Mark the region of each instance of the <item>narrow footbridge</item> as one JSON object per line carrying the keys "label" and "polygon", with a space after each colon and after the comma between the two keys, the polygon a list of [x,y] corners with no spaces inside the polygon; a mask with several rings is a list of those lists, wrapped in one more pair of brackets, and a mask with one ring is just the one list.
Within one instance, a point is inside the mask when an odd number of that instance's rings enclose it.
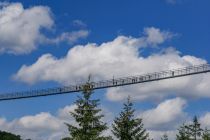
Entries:
{"label": "narrow footbridge", "polygon": [[[151,73],[143,75],[125,77],[121,78],[115,78],[107,80],[92,82],[90,84],[92,87],[92,89],[102,89],[106,88],[122,86],[134,84],[149,82],[161,80],[187,76],[204,73],[210,72],[210,65],[208,64],[204,64],[200,65],[190,66],[186,67],[177,69],[163,71]],[[12,100],[17,99],[28,98],[44,96],[56,95],[69,93],[80,92],[86,83],[82,83],[82,84],[52,88],[44,89],[32,90],[20,92],[16,92],[0,94],[0,101],[7,100]]]}

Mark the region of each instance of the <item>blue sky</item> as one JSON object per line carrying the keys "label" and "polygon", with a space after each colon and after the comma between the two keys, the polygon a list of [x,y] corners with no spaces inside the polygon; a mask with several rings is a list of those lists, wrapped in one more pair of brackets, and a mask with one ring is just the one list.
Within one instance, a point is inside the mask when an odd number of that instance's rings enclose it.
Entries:
{"label": "blue sky", "polygon": [[[162,0],[104,1],[60,0],[59,2],[47,0],[24,0],[14,1],[6,1],[1,3],[0,30],[0,63],[1,67],[0,72],[0,93],[40,88],[45,88],[73,84],[84,80],[90,72],[95,79],[101,79],[112,78],[112,76],[124,76],[149,72],[209,62],[210,60],[208,53],[210,49],[210,43],[209,39],[210,33],[210,17],[209,0]],[[118,113],[125,98],[129,95],[135,99],[135,105],[137,112],[137,116],[144,117],[149,114],[153,114],[159,111],[170,103],[177,105],[173,109],[178,112],[165,112],[168,116],[165,121],[156,122],[154,129],[146,120],[145,122],[148,129],[156,139],[165,132],[174,136],[174,131],[178,124],[188,120],[195,115],[199,115],[201,122],[210,117],[209,100],[210,95],[208,85],[210,81],[208,80],[209,74],[201,75],[183,79],[177,79],[169,81],[126,87],[115,89],[95,91],[94,97],[101,99],[101,104],[112,118]],[[57,122],[62,120],[59,116],[58,109],[62,110],[68,105],[72,105],[77,95],[69,94],[65,95],[18,100],[0,102],[0,118],[7,120],[0,127],[23,135],[23,131],[27,128],[21,120],[33,118],[37,119],[37,113],[42,118],[41,112],[47,113],[48,117]],[[60,135],[54,138],[50,137],[54,130],[50,130],[43,134],[37,132],[37,134],[30,132],[35,139],[58,139]],[[9,124],[21,124],[22,131],[16,130],[15,127],[9,127]],[[31,130],[35,130],[46,127],[41,126],[34,126]],[[168,124],[172,127],[160,127]],[[7,10],[13,6],[12,12]],[[171,117],[177,115],[178,120]],[[109,123],[112,119],[106,119]],[[123,46],[118,48],[116,45]],[[11,15],[11,19],[7,20]],[[94,58],[90,56],[94,54]],[[88,61],[89,65],[85,65]],[[9,23],[4,24],[5,21]]]}

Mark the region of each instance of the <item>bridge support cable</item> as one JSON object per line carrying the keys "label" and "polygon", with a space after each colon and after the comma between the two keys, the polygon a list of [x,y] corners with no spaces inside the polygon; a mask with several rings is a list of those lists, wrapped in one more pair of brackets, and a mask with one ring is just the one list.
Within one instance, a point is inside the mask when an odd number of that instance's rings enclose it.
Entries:
{"label": "bridge support cable", "polygon": [[[204,64],[202,65],[190,66],[182,68],[171,70],[164,71],[146,74],[144,75],[132,76],[107,80],[92,82],[91,83],[92,88],[95,89],[100,89],[114,87],[129,85],[134,84],[149,82],[167,79],[192,75],[210,72],[210,65],[208,64]],[[45,89],[34,90],[19,92],[14,92],[10,93],[0,94],[0,101],[7,100],[12,100],[17,99],[28,98],[44,96],[54,95],[70,93],[78,92],[82,91],[82,87],[86,84],[84,83],[82,84],[77,84],[79,85],[61,87]]]}

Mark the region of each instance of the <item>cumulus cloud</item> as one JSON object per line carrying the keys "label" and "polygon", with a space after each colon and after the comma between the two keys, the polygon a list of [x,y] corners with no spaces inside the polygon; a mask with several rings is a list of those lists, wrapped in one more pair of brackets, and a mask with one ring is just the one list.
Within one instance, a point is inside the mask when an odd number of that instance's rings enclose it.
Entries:
{"label": "cumulus cloud", "polygon": [[50,8],[46,6],[35,6],[28,8],[24,8],[22,4],[20,3],[1,3],[0,6],[0,53],[8,53],[18,55],[23,54],[27,54],[31,52],[36,49],[38,45],[45,43],[58,43],[63,42],[74,43],[81,38],[86,38],[90,32],[86,30],[82,30],[70,32],[65,32],[55,38],[49,38],[44,35],[42,31],[42,29],[46,29],[48,30],[52,28],[54,24],[54,22]]}
{"label": "cumulus cloud", "polygon": [[[132,75],[138,75],[153,72],[179,68],[182,67],[207,63],[206,60],[189,55],[183,55],[172,47],[169,47],[145,57],[140,54],[147,47],[151,47],[155,49],[158,45],[172,38],[173,34],[153,27],[144,29],[144,35],[138,38],[123,36],[119,36],[112,41],[103,43],[99,45],[97,44],[91,43],[84,45],[79,45],[75,46],[68,51],[67,55],[61,58],[57,58],[50,54],[45,54],[39,57],[35,63],[30,65],[23,65],[13,77],[16,80],[31,84],[34,84],[41,81],[53,81],[58,82],[64,85],[67,85],[87,80],[87,76],[92,73],[94,80],[110,79],[113,77],[122,77]],[[123,87],[113,88],[107,90],[107,98],[113,101],[117,101],[125,99],[129,95],[133,96],[135,100],[161,100],[169,96],[173,96],[174,95],[188,98],[209,97],[208,91],[210,90],[209,83],[210,74],[200,74],[200,75],[171,79],[160,81]]]}
{"label": "cumulus cloud", "polygon": [[42,139],[49,140],[57,140],[62,138],[66,136],[68,136],[68,132],[67,128],[64,123],[65,122],[71,123],[73,124],[75,123],[73,119],[73,118],[70,117],[69,112],[74,110],[75,106],[76,105],[70,105],[72,106],[67,106],[63,108],[59,109],[58,113],[55,115],[53,115],[47,112],[42,112],[36,115],[24,116],[20,118],[12,120],[13,121],[8,121],[4,118],[0,118],[0,129],[6,131],[12,132],[16,134],[20,135],[25,139],[29,138],[39,140],[44,140]]}
{"label": "cumulus cloud", "polygon": [[[58,109],[57,113],[54,115],[48,112],[43,112],[33,115],[29,115],[25,116],[9,121],[4,118],[0,118],[0,129],[2,130],[11,132],[20,135],[25,139],[29,138],[37,140],[57,140],[70,135],[64,122],[67,122],[71,124],[75,124],[74,118],[70,116],[69,112],[73,112],[77,105],[69,105],[62,108]],[[150,138],[156,139],[160,139],[163,135],[163,134],[167,134],[169,137],[169,139],[175,139],[176,134],[179,127],[183,122],[188,121],[188,114],[184,110],[187,103],[185,99],[179,98],[174,98],[172,99],[168,99],[162,102],[155,107],[144,111],[139,115],[136,116],[143,118],[144,127],[146,128],[150,135]],[[104,135],[109,135],[113,136],[111,132],[111,125],[114,117],[112,112],[106,107],[102,106],[102,114],[105,114],[105,117],[103,119],[104,122],[107,122],[110,129],[105,131]],[[199,119],[203,127],[210,127],[209,119],[210,117],[210,113],[207,113],[202,116]]]}
{"label": "cumulus cloud", "polygon": [[58,110],[58,117],[63,119],[64,120],[68,120],[69,118],[69,112],[74,112],[75,108],[76,110],[76,105],[75,104],[70,106],[65,106],[65,107]]}
{"label": "cumulus cloud", "polygon": [[161,140],[161,139],[165,133],[168,137],[168,139],[172,140],[175,139],[176,139],[177,130],[176,132],[176,130],[166,131],[160,131],[154,130],[156,131],[151,130],[149,131],[150,137],[151,138],[155,140]]}
{"label": "cumulus cloud", "polygon": [[[59,140],[62,138],[67,137],[69,136],[69,132],[67,127],[64,123],[70,123],[68,124],[76,125],[76,123],[74,119],[70,114],[69,112],[73,112],[76,107],[75,103],[74,105],[69,105],[62,108],[58,109],[57,113],[54,115],[48,112],[43,112],[33,115],[24,116],[20,118],[19,118],[9,121],[4,118],[0,118],[0,130],[5,131],[11,132],[18,135],[21,135],[23,139],[27,139],[29,138],[35,140]],[[106,114],[106,115],[103,119],[104,122],[108,122],[110,127],[111,127],[111,123],[110,122],[113,118],[113,114],[104,107],[100,107],[104,109],[103,110],[102,114]],[[111,130],[106,130],[103,135],[109,135],[111,134]]]}
{"label": "cumulus cloud", "polygon": [[[108,99],[115,101],[123,100],[124,99],[129,95],[136,97],[133,99],[138,100],[151,100],[160,101],[165,98],[171,96],[178,96],[183,97],[188,99],[204,97],[210,97],[209,92],[209,87],[208,87],[210,75],[208,74],[200,74],[202,75],[198,75],[186,77],[172,79],[147,83],[136,85],[131,86],[108,89],[107,94]],[[170,69],[170,67],[167,67],[171,64],[166,64],[165,67],[166,69]],[[187,66],[188,64],[183,64],[181,67]],[[151,66],[151,69],[158,69],[152,66]],[[179,68],[174,65],[172,69],[175,68]],[[182,62],[187,63],[186,61],[184,62],[184,61],[180,59]],[[166,60],[169,57],[165,57]],[[156,63],[160,62],[162,61],[156,61],[158,62]],[[202,62],[200,63],[204,62],[206,61],[200,61]],[[161,68],[164,69],[164,66]],[[147,73],[146,70],[145,73]]]}
{"label": "cumulus cloud", "polygon": [[166,100],[158,105],[156,108],[147,110],[147,111],[141,113],[140,116],[144,120],[145,126],[146,127],[151,130],[156,130],[157,128],[160,132],[161,128],[163,130],[173,130],[175,125],[175,124],[179,123],[178,124],[186,117],[186,115],[183,111],[186,104],[186,101],[183,99],[177,97],[177,98]]}
{"label": "cumulus cloud", "polygon": [[[25,116],[16,121],[17,125],[21,126],[26,129],[29,130],[36,131],[40,129],[45,129],[43,130],[50,131],[57,130],[61,128],[61,124],[60,120],[59,120],[53,116],[49,113],[47,113],[43,112],[43,113],[38,114],[34,116]],[[48,124],[50,125],[47,125]]]}
{"label": "cumulus cloud", "polygon": [[[147,110],[141,113],[139,116],[143,118],[143,122],[148,131],[150,135],[150,138],[157,139],[161,139],[161,137],[165,134],[169,135],[169,139],[175,139],[178,132],[178,128],[184,123],[187,124],[191,124],[192,122],[192,117],[190,117],[188,113],[184,111],[185,108],[187,104],[186,100],[178,97],[173,99],[168,99],[162,102],[155,107],[155,108]],[[206,113],[202,115],[198,118],[198,122],[201,124],[201,129],[210,128],[210,112],[206,112]]]}
{"label": "cumulus cloud", "polygon": [[[70,118],[69,112],[74,110],[76,106],[74,105],[69,105],[71,106],[66,106],[63,108],[59,109],[56,115],[53,115],[48,112],[42,112],[38,114],[26,116],[9,121],[4,118],[0,118],[0,129],[4,131],[8,131],[22,136],[22,138],[26,139],[28,138],[38,140],[56,140],[69,136],[69,133],[66,126],[65,127],[64,122],[68,122],[69,123],[74,124],[75,122],[71,116]],[[113,114],[107,109],[103,107],[103,114],[106,114],[104,120],[106,123],[107,121],[110,128],[109,130],[105,131],[104,135],[111,135],[113,136],[111,132],[111,124],[113,120]],[[151,138],[158,139],[164,134],[167,132],[168,135],[173,136],[174,136],[175,131],[174,131],[149,130],[150,136]]]}
{"label": "cumulus cloud", "polygon": [[42,40],[46,43],[53,44],[59,44],[61,42],[66,42],[70,44],[72,44],[78,41],[78,40],[87,38],[87,37],[90,33],[90,31],[86,30],[77,30],[79,31],[65,32],[63,33],[59,36],[55,38],[49,39],[51,38],[45,38]]}
{"label": "cumulus cloud", "polygon": [[[45,123],[46,119],[49,120],[47,119],[51,120],[51,124],[53,121],[53,124],[58,121],[56,117],[55,119],[51,114],[47,113],[41,113],[34,116],[25,116],[22,118],[11,121],[7,121],[6,119],[2,119],[1,117],[1,124],[0,126],[1,130],[6,131],[7,131],[20,135],[25,139],[30,138],[39,140],[46,139],[49,135],[50,132],[51,134],[57,132],[50,128],[53,127],[50,123],[48,124]],[[55,127],[59,127],[62,131],[64,126],[61,126],[62,123],[57,123],[57,126]],[[43,122],[40,124],[35,124],[34,122],[41,123],[39,122]],[[38,122],[37,120],[38,118]]]}
{"label": "cumulus cloud", "polygon": [[150,43],[151,44],[156,45],[160,44],[169,39],[173,37],[174,36],[176,35],[174,34],[173,34],[167,31],[160,31],[160,29],[152,27],[148,28],[145,28],[144,30],[144,34],[146,34],[147,38],[146,37],[146,42]]}
{"label": "cumulus cloud", "polygon": [[205,127],[210,128],[210,112],[207,112],[205,115],[200,117],[199,121],[203,127]]}
{"label": "cumulus cloud", "polygon": [[78,20],[75,20],[72,22],[74,26],[80,27],[84,28],[88,26],[82,21],[77,19]]}
{"label": "cumulus cloud", "polygon": [[20,3],[5,3],[0,9],[0,51],[1,53],[8,52],[6,53],[20,54],[29,53],[36,48],[37,42],[38,41],[40,36],[42,36],[40,29],[44,28],[49,29],[53,25],[53,21],[51,17],[50,10],[48,7],[41,6],[37,6],[26,9],[24,9],[22,4]]}
{"label": "cumulus cloud", "polygon": [[[99,45],[92,43],[84,46],[78,45],[69,50],[68,54],[64,57],[59,59],[54,57],[50,54],[45,54],[40,57],[35,63],[30,66],[23,65],[20,69],[15,76],[15,79],[28,83],[35,83],[39,81],[49,81],[51,80],[66,84],[73,82],[76,80],[86,80],[88,74],[93,74],[95,79],[109,78],[114,75],[116,76],[120,75],[135,74],[139,73],[138,70],[142,67],[136,66],[144,58],[139,56],[138,50],[144,47],[153,45],[157,45],[164,40],[169,39],[166,36],[166,31],[162,32],[151,27],[150,29],[148,28],[145,29],[145,36],[137,38],[122,36],[118,37],[112,41],[104,43]],[[153,37],[155,33],[159,37]],[[167,33],[170,37],[170,33]],[[157,31],[160,33],[156,33]],[[155,32],[154,34],[151,32]],[[129,65],[128,67],[125,65]]]}

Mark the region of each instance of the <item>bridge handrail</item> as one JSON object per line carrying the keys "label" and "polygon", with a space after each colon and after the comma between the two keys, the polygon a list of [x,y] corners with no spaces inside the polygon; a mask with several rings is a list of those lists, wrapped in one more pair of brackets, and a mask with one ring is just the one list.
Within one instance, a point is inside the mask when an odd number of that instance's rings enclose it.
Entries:
{"label": "bridge handrail", "polygon": [[[203,65],[198,65],[190,66],[182,68],[174,69],[163,71],[150,73],[142,75],[131,76],[118,78],[115,79],[115,78],[107,80],[103,80],[94,82],[94,81],[89,83],[91,84],[93,89],[99,89],[113,87],[128,85],[147,82],[160,80],[178,77],[203,73],[210,72],[210,65],[208,64],[201,64]],[[61,94],[69,93],[78,92],[82,91],[82,87],[87,83],[83,83],[81,84],[73,85],[60,87],[44,89],[30,90],[29,91],[15,92],[0,94],[0,101],[5,100],[9,100],[25,98],[30,98],[34,97],[45,96]]]}

